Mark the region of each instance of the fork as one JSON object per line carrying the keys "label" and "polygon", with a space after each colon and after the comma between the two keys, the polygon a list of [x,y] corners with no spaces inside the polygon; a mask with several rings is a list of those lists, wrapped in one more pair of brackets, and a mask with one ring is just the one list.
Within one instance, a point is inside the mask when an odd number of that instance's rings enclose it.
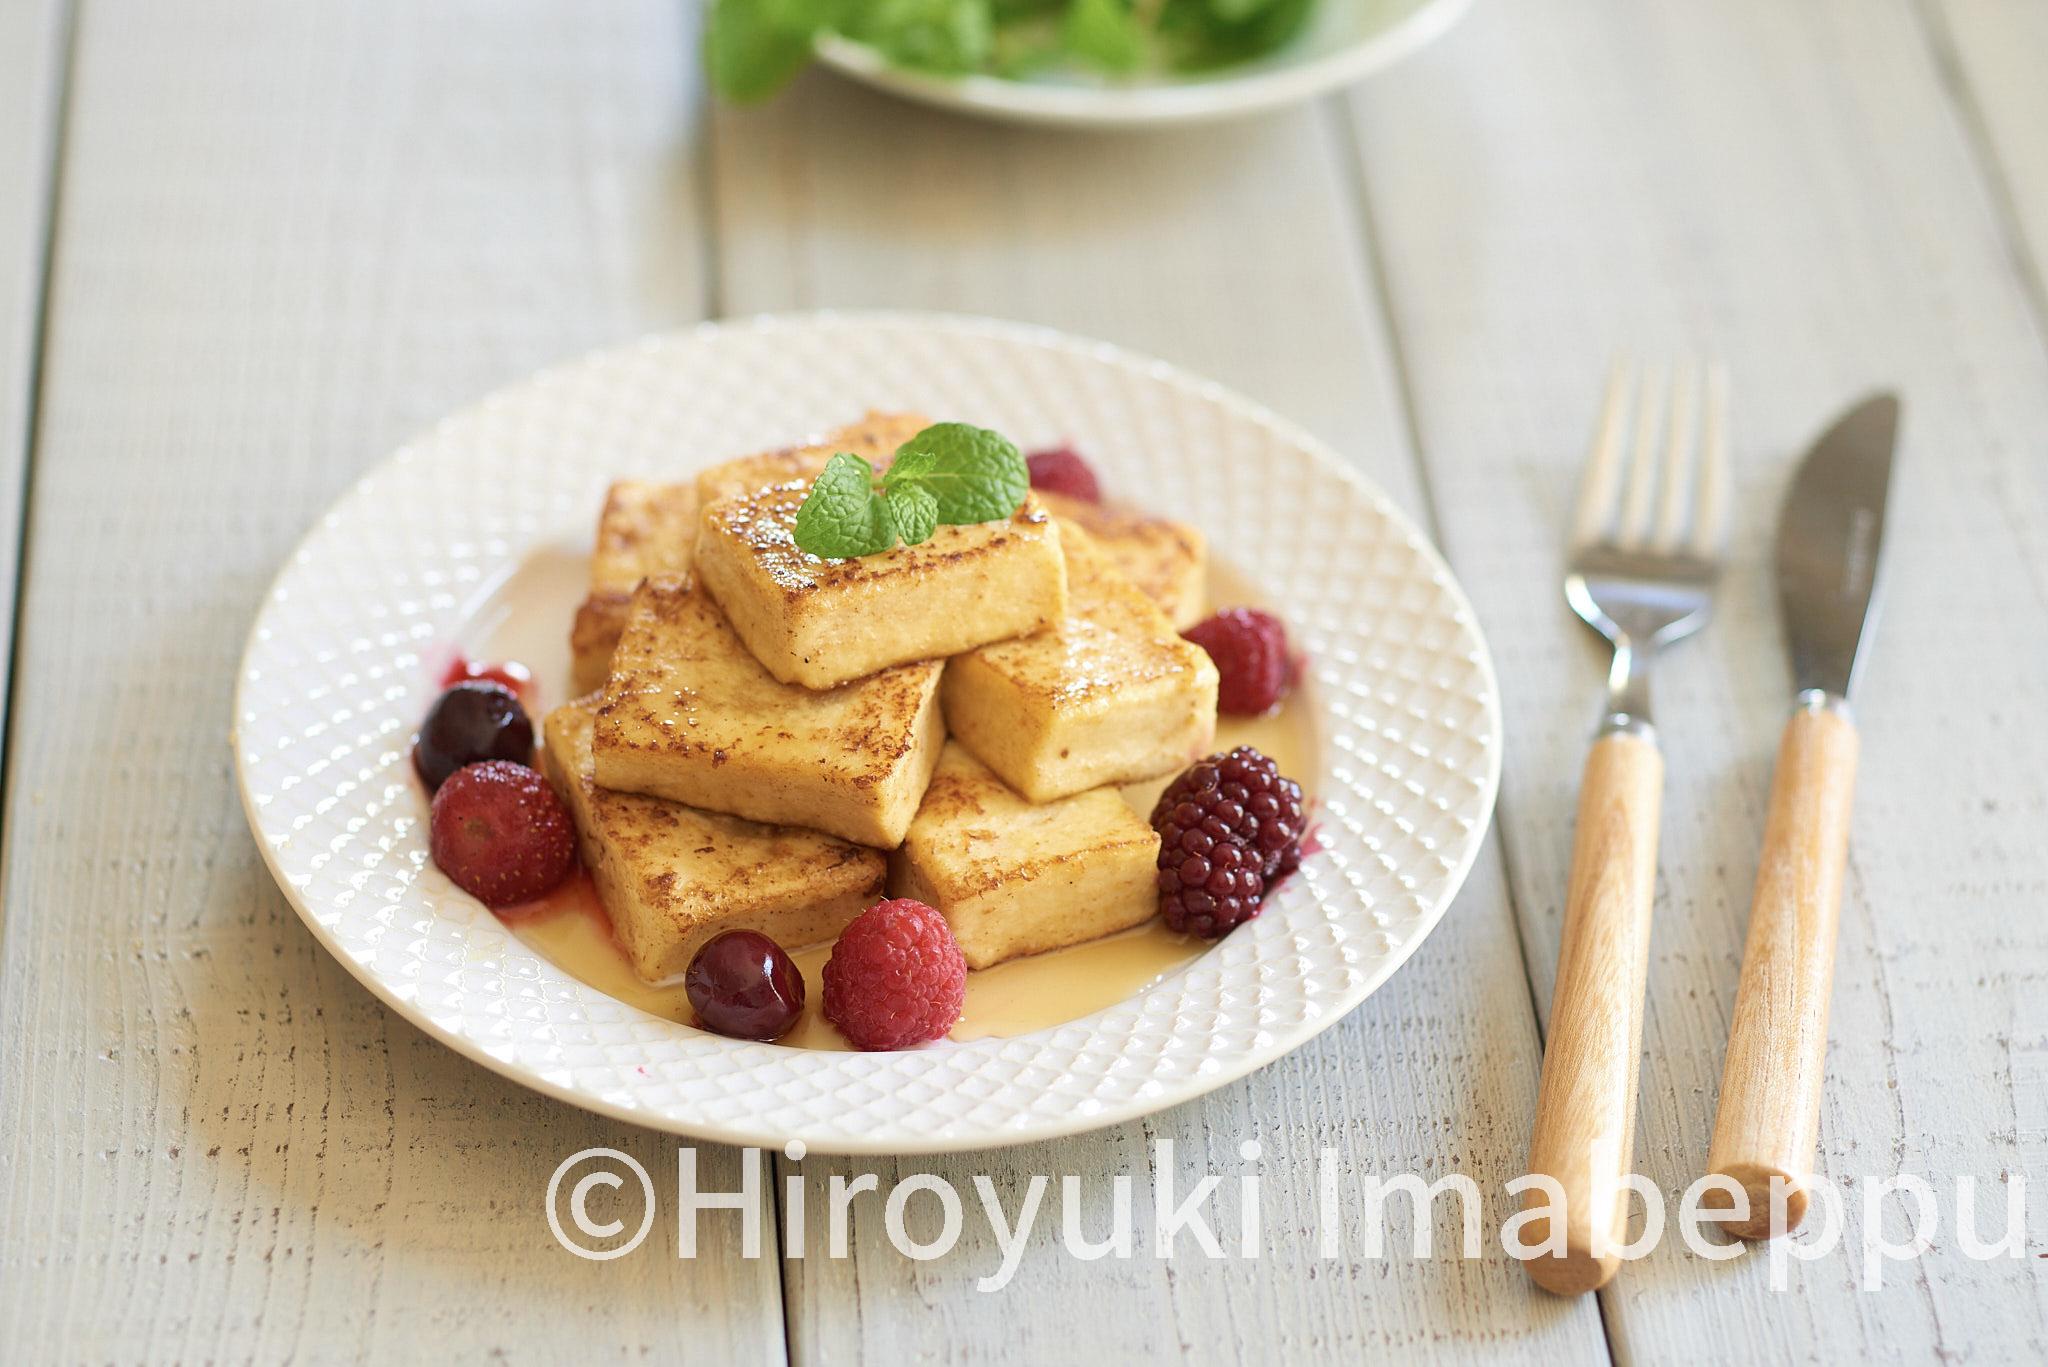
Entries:
{"label": "fork", "polygon": [[1558,1294],[1577,1294],[1606,1284],[1620,1264],[1631,1164],[1663,772],[1650,706],[1650,674],[1661,649],[1701,628],[1709,614],[1726,538],[1726,376],[1719,366],[1679,366],[1668,387],[1663,367],[1649,369],[1637,385],[1631,365],[1619,364],[1610,380],[1577,506],[1564,594],[1573,610],[1614,646],[1605,707],[1583,772],[1559,959],[1529,1158],[1529,1173],[1554,1179],[1561,1191],[1527,1190],[1525,1242],[1554,1250],[1525,1263],[1537,1283]]}

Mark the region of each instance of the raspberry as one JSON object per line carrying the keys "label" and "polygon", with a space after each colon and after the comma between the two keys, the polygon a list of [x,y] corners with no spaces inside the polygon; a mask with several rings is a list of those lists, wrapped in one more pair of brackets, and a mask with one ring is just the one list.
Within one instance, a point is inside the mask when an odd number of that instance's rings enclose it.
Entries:
{"label": "raspberry", "polygon": [[572,822],[544,777],[529,768],[503,759],[469,764],[452,774],[437,791],[430,809],[430,851],[434,862],[460,887],[494,909],[534,899],[551,891],[565,879],[574,864],[575,840]]}
{"label": "raspberry", "polygon": [[1285,627],[1277,617],[1258,609],[1232,608],[1218,613],[1184,632],[1185,638],[1201,646],[1211,657],[1220,673],[1218,711],[1239,715],[1258,715],[1273,709],[1291,689],[1297,672],[1289,653]]}
{"label": "raspberry", "polygon": [[1101,503],[1101,493],[1097,477],[1083,458],[1069,445],[1030,454],[1027,458],[1030,487],[1060,494],[1091,503]]}
{"label": "raspberry", "polygon": [[903,1049],[943,1037],[961,1017],[967,965],[944,916],[923,902],[901,898],[882,901],[855,918],[842,932],[823,971],[823,1013],[858,1049],[874,1051]]}
{"label": "raspberry", "polygon": [[[1266,884],[1300,864],[1300,836],[1310,822],[1300,802],[1300,784],[1281,776],[1279,766],[1249,746],[1239,746],[1227,754],[1214,754],[1168,785],[1153,809],[1153,830],[1159,831],[1159,869],[1180,865],[1175,845],[1197,829],[1214,838],[1232,837],[1253,857]],[[1194,853],[1192,846],[1181,845],[1187,853]]]}

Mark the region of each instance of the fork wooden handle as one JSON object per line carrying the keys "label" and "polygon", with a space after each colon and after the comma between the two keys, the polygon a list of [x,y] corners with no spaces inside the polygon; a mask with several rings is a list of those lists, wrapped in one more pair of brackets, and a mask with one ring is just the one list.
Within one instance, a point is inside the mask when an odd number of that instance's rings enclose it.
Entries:
{"label": "fork wooden handle", "polygon": [[1523,1241],[1538,1247],[1562,1234],[1563,1256],[1540,1255],[1525,1261],[1531,1277],[1551,1292],[1574,1295],[1602,1286],[1617,1269],[1628,1203],[1620,1178],[1630,1172],[1664,762],[1653,738],[1612,732],[1594,743],[1583,773],[1559,959],[1529,1159],[1529,1173],[1554,1178],[1564,1193],[1561,1213],[1541,1189],[1525,1192],[1524,1209],[1550,1211],[1524,1226]]}
{"label": "fork wooden handle", "polygon": [[[1763,1238],[1795,1228],[1805,1215],[1820,1105],[1833,968],[1859,742],[1854,725],[1839,709],[1801,707],[1788,722],[1781,739],[1708,1162],[1710,1172],[1734,1178],[1748,1194],[1748,1220],[1727,1222],[1723,1227],[1743,1238]],[[1771,1179],[1780,1178],[1786,1196],[1783,1228],[1771,1229]],[[1704,1205],[1727,1209],[1727,1195],[1708,1192]]]}

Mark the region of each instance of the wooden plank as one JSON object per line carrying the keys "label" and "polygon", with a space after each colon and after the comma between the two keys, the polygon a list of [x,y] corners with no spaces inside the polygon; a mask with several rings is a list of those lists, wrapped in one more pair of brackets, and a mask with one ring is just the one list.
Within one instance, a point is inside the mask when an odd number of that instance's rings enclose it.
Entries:
{"label": "wooden plank", "polygon": [[[33,0],[0,8],[0,603],[7,605],[10,625],[17,594],[24,487],[31,436],[36,358],[64,71],[67,6],[60,0]],[[0,702],[5,700],[11,675],[12,632],[0,637]],[[4,737],[0,737],[0,758],[4,758]]]}
{"label": "wooden plank", "polygon": [[1637,1156],[1641,1171],[1674,1195],[1703,1170],[1787,677],[1767,565],[1775,506],[1795,456],[1844,402],[1878,384],[1902,389],[1908,413],[1889,535],[1887,604],[1857,701],[1864,745],[1836,982],[1821,1161],[1859,1210],[1872,1178],[1924,1174],[1942,1200],[1936,1248],[1923,1261],[1887,1267],[1886,1295],[1859,1292],[1860,1257],[1843,1254],[1791,1271],[1792,1296],[1772,1293],[1764,1258],[1713,1266],[1669,1239],[1648,1262],[1625,1269],[1605,1299],[1616,1355],[1624,1360],[2039,1360],[2048,1341],[2048,1288],[2035,1257],[1975,1262],[1955,1244],[1955,1178],[1974,1175],[2000,1211],[2008,1180],[2029,1180],[2033,1250],[2039,1248],[2048,1151],[2042,1095],[2048,887],[2048,733],[2031,721],[2048,708],[2048,648],[2034,629],[2048,603],[2047,362],[1994,213],[1915,17],[1903,3],[1622,7],[1561,0],[1544,6],[1482,6],[1446,43],[1353,97],[1361,163],[1447,547],[1490,630],[1507,691],[1510,755],[1502,823],[1539,1001],[1551,995],[1575,785],[1606,659],[1558,598],[1560,543],[1609,358],[1707,348],[1733,369],[1737,528],[1716,622],[1669,657],[1658,687],[1669,770]]}
{"label": "wooden plank", "polygon": [[[1345,1361],[1422,1353],[1439,1360],[1586,1360],[1606,1353],[1593,1307],[1545,1303],[1504,1258],[1412,1260],[1399,1215],[1386,1260],[1362,1256],[1354,1182],[1362,1174],[1463,1171],[1490,1191],[1518,1171],[1537,1077],[1535,1031],[1494,851],[1489,847],[1467,892],[1415,961],[1355,1014],[1305,1050],[1206,1100],[1097,1135],[1001,1153],[883,1163],[806,1161],[807,1256],[787,1264],[793,1355],[799,1360],[1134,1361],[1182,1352],[1204,1360]],[[1246,390],[1330,439],[1412,510],[1421,506],[1390,363],[1359,252],[1332,121],[1315,111],[1191,134],[1136,137],[1047,136],[943,118],[816,76],[770,108],[716,117],[721,294],[730,311],[880,304],[985,313],[1046,323],[1153,352]],[[1108,1227],[1112,1175],[1133,1176],[1135,1227],[1147,1230],[1158,1182],[1151,1141],[1173,1139],[1182,1191],[1199,1173],[1242,1174],[1238,1143],[1258,1138],[1266,1237],[1257,1260],[1156,1259],[1143,1233],[1130,1261],[1081,1262],[1063,1250],[1059,1216],[1062,1174],[1084,1176],[1079,1215],[1090,1238]],[[887,1189],[907,1174],[930,1172],[950,1180],[969,1206],[959,1246],[933,1263],[909,1262],[884,1241],[877,1196],[858,1198],[850,1260],[822,1258],[828,1175],[874,1171]],[[1034,1173],[1054,1179],[1014,1280],[999,1294],[974,1289],[1001,1261],[970,1182],[986,1173],[1013,1219]],[[1316,1159],[1327,1146],[1343,1165],[1343,1255],[1318,1257]],[[1441,1206],[1435,1236],[1455,1240],[1456,1215]],[[1222,1223],[1236,1219],[1229,1192],[1212,1205]]]}
{"label": "wooden plank", "polygon": [[[667,1217],[639,1255],[611,1263],[580,1262],[553,1246],[541,1198],[556,1163],[589,1144],[621,1145],[672,1191],[674,1145],[538,1097],[458,1058],[391,1015],[320,950],[279,896],[246,832],[224,742],[233,666],[266,582],[308,522],[366,466],[431,419],[543,363],[699,314],[703,296],[688,149],[698,95],[684,12],[669,4],[424,6],[392,0],[367,5],[93,5],[82,13],[48,347],[6,846],[0,1073],[0,1333],[11,1361],[506,1359],[551,1362],[622,1358],[781,1362],[782,1323],[775,1261],[738,1258],[734,1220],[706,1220],[707,1249],[683,1262]],[[734,1155],[707,1149],[707,1182],[733,1185]]]}
{"label": "wooden plank", "polygon": [[1956,105],[1989,164],[1995,193],[2009,219],[2017,267],[2027,282],[2044,327],[2048,327],[2048,159],[2043,156],[2043,130],[2048,128],[2048,83],[2042,79],[2043,62],[2048,60],[2048,8],[2029,0],[1935,0],[1922,6],[1937,59]]}

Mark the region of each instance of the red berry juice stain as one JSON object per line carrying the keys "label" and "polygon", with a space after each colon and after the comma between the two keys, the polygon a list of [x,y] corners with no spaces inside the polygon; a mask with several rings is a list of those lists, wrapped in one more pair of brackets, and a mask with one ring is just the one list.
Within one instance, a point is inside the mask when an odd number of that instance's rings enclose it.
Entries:
{"label": "red berry juice stain", "polygon": [[[1326,848],[1321,837],[1322,827],[1317,823],[1311,823],[1305,829],[1299,843],[1299,855],[1296,867],[1283,874],[1266,888],[1264,895],[1269,897],[1285,885],[1299,872],[1300,864]],[[1315,800],[1312,796],[1306,800],[1307,810],[1313,811]]]}
{"label": "red berry juice stain", "polygon": [[617,943],[609,917],[598,894],[593,878],[579,861],[565,880],[554,889],[540,898],[494,909],[495,914],[504,922],[514,925],[549,919],[557,916],[580,914],[589,916],[596,922],[608,942]]}
{"label": "red berry juice stain", "polygon": [[491,662],[476,662],[457,652],[440,677],[439,684],[444,689],[468,680],[485,680],[499,683],[520,695],[522,701],[527,699],[533,687],[532,671],[517,661]]}

